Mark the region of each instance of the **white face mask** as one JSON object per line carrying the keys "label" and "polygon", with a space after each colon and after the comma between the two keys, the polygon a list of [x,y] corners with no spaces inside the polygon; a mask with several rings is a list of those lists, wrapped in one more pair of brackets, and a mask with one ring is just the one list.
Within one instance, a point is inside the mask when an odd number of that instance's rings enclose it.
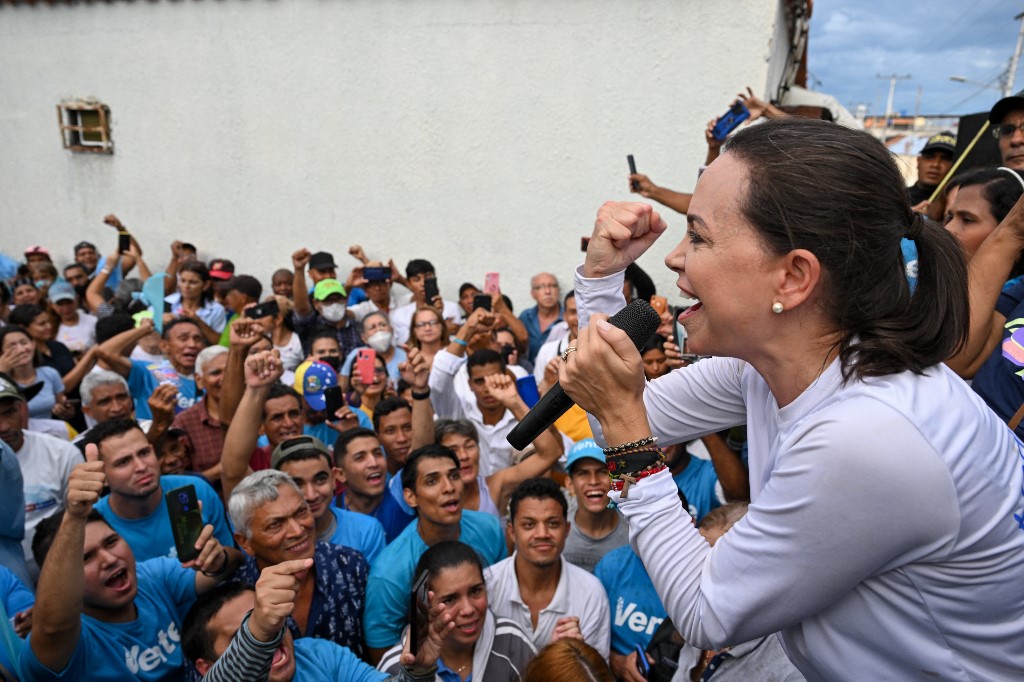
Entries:
{"label": "white face mask", "polygon": [[382,354],[386,352],[391,346],[393,335],[391,331],[377,331],[367,339],[367,344],[378,353]]}
{"label": "white face mask", "polygon": [[346,305],[341,303],[337,303],[323,306],[320,311],[322,317],[329,322],[334,323],[341,321],[345,317],[346,311]]}

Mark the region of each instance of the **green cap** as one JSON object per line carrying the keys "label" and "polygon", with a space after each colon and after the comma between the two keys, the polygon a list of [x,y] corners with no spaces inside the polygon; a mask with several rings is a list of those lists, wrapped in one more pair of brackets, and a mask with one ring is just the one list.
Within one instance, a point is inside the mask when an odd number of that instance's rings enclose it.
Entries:
{"label": "green cap", "polygon": [[322,301],[333,294],[338,294],[345,296],[346,292],[342,284],[337,279],[323,279],[315,285],[313,295],[315,300]]}

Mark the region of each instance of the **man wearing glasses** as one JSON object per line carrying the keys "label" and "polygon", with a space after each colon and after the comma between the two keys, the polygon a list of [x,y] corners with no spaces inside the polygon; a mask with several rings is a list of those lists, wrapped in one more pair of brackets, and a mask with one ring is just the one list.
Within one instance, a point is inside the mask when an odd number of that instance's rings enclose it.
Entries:
{"label": "man wearing glasses", "polygon": [[1018,171],[1024,171],[1024,90],[1011,96],[1003,98],[996,103],[990,111],[989,118],[993,134],[997,138],[1002,160],[1002,165]]}
{"label": "man wearing glasses", "polygon": [[546,341],[552,326],[562,320],[562,309],[560,303],[560,293],[557,279],[551,273],[540,273],[531,278],[531,296],[536,302],[535,306],[524,311],[520,314],[519,318],[527,329],[529,340],[528,359],[533,363],[540,348]]}

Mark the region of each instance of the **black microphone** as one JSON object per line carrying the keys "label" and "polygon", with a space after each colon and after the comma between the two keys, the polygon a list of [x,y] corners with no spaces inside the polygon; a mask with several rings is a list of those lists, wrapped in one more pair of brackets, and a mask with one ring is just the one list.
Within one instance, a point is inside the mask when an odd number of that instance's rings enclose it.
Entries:
{"label": "black microphone", "polygon": [[[508,442],[517,449],[523,450],[544,431],[575,404],[572,398],[565,393],[558,382],[540,399],[523,419],[512,430],[507,437]],[[660,316],[647,301],[637,299],[608,319],[609,324],[624,330],[639,350],[656,331],[660,325]]]}

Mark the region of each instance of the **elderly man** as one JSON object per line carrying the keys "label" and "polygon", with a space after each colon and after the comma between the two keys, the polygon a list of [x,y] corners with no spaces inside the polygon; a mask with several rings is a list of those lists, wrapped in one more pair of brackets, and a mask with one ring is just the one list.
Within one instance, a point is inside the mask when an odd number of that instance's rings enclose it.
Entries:
{"label": "elderly man", "polygon": [[529,342],[528,359],[533,363],[541,347],[546,341],[553,325],[562,321],[562,309],[560,303],[560,293],[557,279],[551,273],[539,273],[531,278],[531,297],[537,302],[534,307],[525,310],[518,316],[527,329]]}
{"label": "elderly man", "polygon": [[252,583],[257,581],[262,570],[285,561],[314,558],[313,567],[295,574],[299,584],[294,612],[286,620],[292,638],[321,637],[346,647],[359,656],[363,655],[363,611],[369,568],[362,554],[353,549],[316,541],[315,520],[302,493],[290,476],[281,471],[269,469],[250,474],[234,489],[228,505],[237,543],[248,556],[238,573],[239,579]]}

